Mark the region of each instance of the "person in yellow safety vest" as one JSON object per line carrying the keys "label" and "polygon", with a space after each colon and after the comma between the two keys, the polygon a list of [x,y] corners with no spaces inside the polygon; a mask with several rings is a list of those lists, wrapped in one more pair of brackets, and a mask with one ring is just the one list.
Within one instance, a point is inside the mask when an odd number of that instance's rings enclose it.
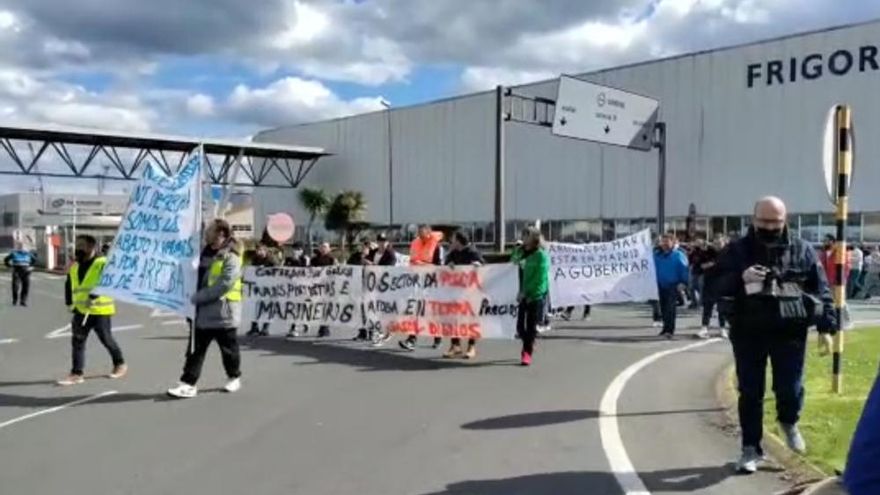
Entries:
{"label": "person in yellow safety vest", "polygon": [[[434,232],[430,225],[422,225],[419,229],[418,237],[412,241],[410,248],[410,266],[442,265],[441,241],[443,240],[443,232]],[[414,351],[417,338],[416,334],[410,334],[406,339],[399,342],[399,346],[403,349],[410,352]],[[432,348],[437,349],[442,343],[442,337],[435,337]]]}
{"label": "person in yellow safety vest", "polygon": [[81,235],[76,238],[75,262],[71,265],[65,284],[65,302],[73,314],[71,325],[72,367],[69,375],[63,379],[58,381],[58,385],[67,386],[84,383],[85,347],[89,333],[93,330],[112,358],[113,370],[108,376],[113,380],[125,376],[128,370],[121,351],[112,334],[112,317],[115,313],[115,304],[111,297],[95,295],[93,291],[99,283],[107,259],[97,253],[98,244],[96,239],[89,235]]}
{"label": "person in yellow safety vest", "polygon": [[205,247],[202,252],[198,272],[198,288],[191,301],[197,306],[192,347],[188,348],[183,373],[177,386],[167,391],[168,395],[179,398],[191,398],[197,395],[197,385],[206,353],[212,341],[216,340],[221,352],[222,362],[228,378],[224,390],[231,393],[239,390],[241,386],[240,355],[237,333],[241,320],[242,283],[242,248],[233,237],[230,224],[224,219],[215,219],[205,230]]}

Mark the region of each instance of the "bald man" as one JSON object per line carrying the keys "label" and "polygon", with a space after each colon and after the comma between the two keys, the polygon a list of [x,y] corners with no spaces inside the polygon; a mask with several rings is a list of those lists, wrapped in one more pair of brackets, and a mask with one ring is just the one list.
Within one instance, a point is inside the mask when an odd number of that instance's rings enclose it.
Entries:
{"label": "bald man", "polygon": [[755,472],[763,458],[761,443],[763,432],[762,425],[767,361],[772,362],[773,388],[777,402],[777,417],[782,434],[791,450],[802,453],[807,448],[797,426],[804,400],[803,373],[808,328],[815,324],[821,333],[831,333],[836,327],[832,297],[823,271],[811,246],[806,242],[790,235],[786,222],[786,206],[780,198],[764,197],[755,204],[752,225],[745,237],[730,244],[719,258],[713,290],[724,302],[724,311],[731,324],[730,337],[734,353],[739,389],[738,411],[742,435],[742,456],[737,466],[738,471],[748,474]]}

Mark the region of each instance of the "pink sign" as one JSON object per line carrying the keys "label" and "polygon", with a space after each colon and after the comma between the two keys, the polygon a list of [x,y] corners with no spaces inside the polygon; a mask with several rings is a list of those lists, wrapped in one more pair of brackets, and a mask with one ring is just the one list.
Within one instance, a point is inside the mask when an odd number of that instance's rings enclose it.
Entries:
{"label": "pink sign", "polygon": [[291,216],[285,213],[276,213],[268,216],[267,223],[267,232],[272,239],[278,242],[285,242],[292,238],[294,234],[295,228],[294,220]]}

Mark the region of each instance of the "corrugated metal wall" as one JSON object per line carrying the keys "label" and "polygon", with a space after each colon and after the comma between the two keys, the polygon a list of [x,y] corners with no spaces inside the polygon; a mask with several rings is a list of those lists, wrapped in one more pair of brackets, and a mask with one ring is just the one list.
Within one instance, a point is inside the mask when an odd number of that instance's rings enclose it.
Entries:
{"label": "corrugated metal wall", "polygon": [[[583,75],[585,79],[661,99],[661,118],[668,123],[668,217],[684,216],[692,202],[703,215],[747,215],[756,197],[773,193],[786,199],[792,212],[830,211],[821,174],[821,136],[827,111],[835,102],[853,104],[857,137],[855,183],[852,199],[853,211],[880,211],[880,197],[873,191],[880,182],[880,139],[873,139],[880,129],[880,71],[859,71],[859,47],[880,44],[880,22]],[[494,93],[489,92],[392,111],[395,223],[492,221],[494,172]],[[551,136],[548,128],[507,123],[507,212],[509,219],[577,219],[650,217],[656,214],[657,152],[646,153]],[[370,221],[388,222],[387,113],[377,113],[261,133],[257,140],[322,146],[337,156],[321,160],[306,184],[318,184],[331,191],[352,188],[366,192],[370,205]],[[767,86],[764,79],[747,88],[748,65],[759,63],[766,78],[766,61],[797,59],[798,63],[812,53],[823,54],[824,74],[820,79],[788,82],[788,66],[784,70],[786,83]],[[287,191],[258,192],[258,220],[268,211],[298,210],[294,195]],[[841,48],[855,55],[854,68],[842,77],[828,73],[828,57]],[[517,87],[516,92],[555,98],[555,81]]]}

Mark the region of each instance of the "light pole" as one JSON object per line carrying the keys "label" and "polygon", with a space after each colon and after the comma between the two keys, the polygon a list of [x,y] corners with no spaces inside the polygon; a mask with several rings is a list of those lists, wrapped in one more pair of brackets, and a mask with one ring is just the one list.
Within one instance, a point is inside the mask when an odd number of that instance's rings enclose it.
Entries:
{"label": "light pole", "polygon": [[386,120],[386,137],[387,151],[388,171],[389,193],[389,227],[394,226],[394,212],[393,189],[393,150],[391,112],[391,103],[383,98],[380,100],[380,104],[385,108]]}

